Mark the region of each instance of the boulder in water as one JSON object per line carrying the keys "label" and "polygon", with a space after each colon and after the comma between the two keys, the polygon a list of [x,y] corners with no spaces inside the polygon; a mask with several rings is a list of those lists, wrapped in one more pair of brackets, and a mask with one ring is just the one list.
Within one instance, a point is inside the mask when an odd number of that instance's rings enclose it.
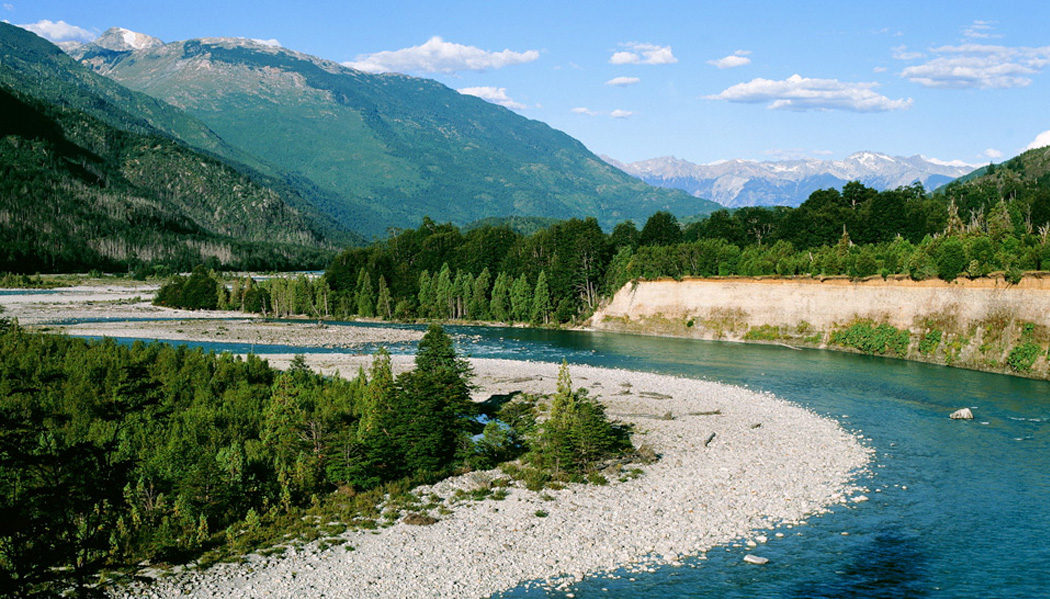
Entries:
{"label": "boulder in water", "polygon": [[743,561],[751,564],[762,565],[769,563],[769,559],[751,554],[744,555]]}
{"label": "boulder in water", "polygon": [[962,408],[955,411],[950,414],[950,419],[964,419],[968,420],[973,419],[972,411],[968,408]]}

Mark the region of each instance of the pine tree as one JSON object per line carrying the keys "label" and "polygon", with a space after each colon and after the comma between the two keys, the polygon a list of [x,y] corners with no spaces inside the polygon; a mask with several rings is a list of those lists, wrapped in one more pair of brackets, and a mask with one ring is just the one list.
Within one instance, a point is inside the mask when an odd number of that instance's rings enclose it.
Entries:
{"label": "pine tree", "polygon": [[488,320],[490,317],[489,309],[488,294],[491,276],[487,267],[474,279],[471,293],[471,297],[468,303],[468,311],[471,318],[477,320]]}
{"label": "pine tree", "polygon": [[537,282],[534,290],[531,308],[531,322],[535,324],[547,324],[550,319],[551,305],[550,294],[545,271],[541,271],[537,279]]}
{"label": "pine tree", "polygon": [[378,294],[376,306],[377,315],[384,319],[390,319],[392,315],[392,298],[384,276],[380,274],[378,285]]}
{"label": "pine tree", "polygon": [[489,314],[492,319],[502,322],[508,322],[510,319],[510,308],[508,275],[504,272],[500,272],[497,276],[493,284],[491,295],[491,301],[489,305]]}
{"label": "pine tree", "polygon": [[448,264],[444,263],[434,282],[434,301],[435,317],[441,319],[449,319],[452,313],[453,285],[451,270]]}
{"label": "pine tree", "polygon": [[434,297],[434,290],[432,278],[426,269],[420,273],[418,286],[419,290],[417,295],[419,304],[418,311],[419,318],[430,318],[434,317],[433,313]]}
{"label": "pine tree", "polygon": [[363,267],[360,269],[356,289],[356,311],[359,316],[368,317],[374,316],[375,312],[375,301],[373,295],[371,278]]}
{"label": "pine tree", "polygon": [[465,311],[465,296],[468,295],[464,292],[465,286],[465,276],[462,271],[457,270],[452,285],[450,318],[457,319],[463,318]]}
{"label": "pine tree", "polygon": [[515,321],[524,322],[529,319],[532,301],[532,289],[524,273],[513,282],[510,292],[511,318]]}

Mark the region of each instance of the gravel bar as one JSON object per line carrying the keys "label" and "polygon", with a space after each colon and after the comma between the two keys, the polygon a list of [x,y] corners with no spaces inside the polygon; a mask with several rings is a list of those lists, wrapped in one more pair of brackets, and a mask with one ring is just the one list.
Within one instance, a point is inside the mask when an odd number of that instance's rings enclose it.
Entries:
{"label": "gravel bar", "polygon": [[[724,384],[639,372],[570,366],[575,387],[586,387],[606,405],[610,416],[635,424],[635,444],[648,444],[662,456],[637,478],[605,485],[570,485],[562,490],[539,493],[512,486],[506,499],[449,503],[453,490],[477,488],[498,475],[498,471],[469,473],[416,491],[440,495],[452,514],[430,513],[440,520],[426,527],[401,523],[376,531],[353,531],[341,535],[354,551],[338,546],[322,549],[315,543],[267,557],[252,554],[241,564],[221,564],[202,571],[184,569],[151,583],[140,583],[111,591],[113,597],[229,597],[233,598],[370,597],[483,597],[530,582],[566,589],[579,579],[620,569],[645,570],[661,564],[680,564],[682,559],[737,540],[767,541],[763,532],[778,526],[799,523],[858,493],[852,478],[868,464],[872,451],[834,421],[774,396]],[[477,399],[517,390],[550,393],[555,389],[558,364],[475,359]],[[306,357],[315,368],[352,374],[367,359],[314,353]],[[395,355],[395,369],[406,369],[410,358]],[[291,357],[269,357],[277,365]]]}

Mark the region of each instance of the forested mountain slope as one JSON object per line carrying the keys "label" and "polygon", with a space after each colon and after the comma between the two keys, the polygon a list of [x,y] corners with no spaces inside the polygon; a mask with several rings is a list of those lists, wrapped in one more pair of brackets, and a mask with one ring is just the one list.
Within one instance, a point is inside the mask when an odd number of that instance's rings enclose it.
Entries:
{"label": "forested mountain slope", "polygon": [[181,107],[204,122],[226,141],[289,174],[287,179],[340,224],[371,236],[384,236],[388,227],[416,226],[425,216],[462,225],[484,217],[537,216],[561,218],[596,216],[605,227],[627,218],[642,220],[661,208],[682,215],[706,214],[719,206],[677,190],[655,189],[610,166],[565,133],[475,97],[464,95],[435,81],[396,74],[368,74],[304,54],[241,39],[211,38],[122,51],[81,48],[83,63],[125,85]]}
{"label": "forested mountain slope", "polygon": [[182,270],[211,257],[226,265],[247,268],[284,268],[322,264],[330,250],[312,225],[273,190],[259,185],[219,160],[204,156],[164,136],[124,132],[80,111],[47,104],[0,85],[0,270],[21,272],[54,271],[95,268],[122,269],[157,263]]}

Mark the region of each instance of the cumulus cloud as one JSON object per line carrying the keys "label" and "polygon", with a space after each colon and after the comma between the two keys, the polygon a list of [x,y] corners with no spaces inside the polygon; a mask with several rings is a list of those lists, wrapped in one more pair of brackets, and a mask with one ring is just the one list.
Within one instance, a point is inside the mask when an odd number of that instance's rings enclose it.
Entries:
{"label": "cumulus cloud", "polygon": [[995,21],[975,20],[971,24],[963,29],[962,36],[971,39],[981,39],[998,38],[1002,36],[992,32]]}
{"label": "cumulus cloud", "polygon": [[640,78],[636,77],[619,76],[621,77],[616,77],[605,82],[605,85],[622,87],[636,84],[640,82]]}
{"label": "cumulus cloud", "polygon": [[518,110],[526,108],[526,105],[520,103],[515,101],[507,95],[506,88],[498,87],[481,86],[479,87],[469,87],[456,90],[461,94],[475,96],[490,102],[512,109]]}
{"label": "cumulus cloud", "polygon": [[1031,83],[1031,76],[1037,74],[1050,63],[1050,46],[1036,47],[1012,47],[996,45],[964,44],[956,46],[943,46],[931,49],[936,57],[922,64],[907,67],[901,73],[902,77],[927,87],[940,88],[1005,88],[1024,87]]}
{"label": "cumulus cloud", "polygon": [[1050,146],[1050,129],[1041,133],[1029,144],[1025,147],[1025,151],[1029,150]]}
{"label": "cumulus cloud", "polygon": [[[978,156],[990,159],[997,159],[1003,157],[1003,152],[997,149],[993,148],[987,148]],[[1047,142],[1050,143],[1050,141]]]}
{"label": "cumulus cloud", "polygon": [[706,96],[707,99],[744,103],[768,103],[768,108],[773,109],[798,111],[817,110],[843,110],[857,112],[881,112],[906,109],[912,105],[912,99],[891,99],[874,91],[878,84],[874,82],[842,82],[836,79],[805,78],[796,74],[785,80],[772,80],[761,78],[731,86],[719,94]]}
{"label": "cumulus cloud", "polygon": [[923,52],[909,51],[906,45],[900,45],[891,49],[893,58],[897,60],[913,60],[924,57]]}
{"label": "cumulus cloud", "polygon": [[252,39],[250,40],[266,46],[277,47],[281,46],[280,42],[276,39],[273,38],[267,39],[250,38]]}
{"label": "cumulus cloud", "polygon": [[585,107],[575,107],[570,110],[574,113],[589,116],[607,116],[618,119],[625,119],[635,114],[631,111],[621,109],[617,109],[610,112],[595,111]]}
{"label": "cumulus cloud", "polygon": [[19,26],[53,42],[72,41],[78,41],[85,42],[93,40],[96,36],[96,34],[83,28],[67,23],[62,20],[55,22],[45,19],[29,24],[23,24]]}
{"label": "cumulus cloud", "polygon": [[707,63],[715,66],[720,69],[732,68],[746,65],[751,63],[751,59],[747,57],[752,53],[746,50],[736,50],[733,54],[717,59],[708,60]]}
{"label": "cumulus cloud", "polygon": [[507,49],[497,52],[484,50],[480,48],[446,41],[436,35],[421,45],[390,51],[383,51],[371,54],[359,55],[356,60],[343,63],[345,66],[372,73],[396,71],[401,72],[450,73],[461,71],[482,71],[535,61],[539,58],[539,52],[535,50],[518,52]]}
{"label": "cumulus cloud", "polygon": [[670,46],[659,46],[651,43],[627,42],[619,45],[627,50],[615,51],[610,58],[609,63],[618,65],[627,64],[642,64],[655,65],[676,63],[678,59],[674,56]]}

